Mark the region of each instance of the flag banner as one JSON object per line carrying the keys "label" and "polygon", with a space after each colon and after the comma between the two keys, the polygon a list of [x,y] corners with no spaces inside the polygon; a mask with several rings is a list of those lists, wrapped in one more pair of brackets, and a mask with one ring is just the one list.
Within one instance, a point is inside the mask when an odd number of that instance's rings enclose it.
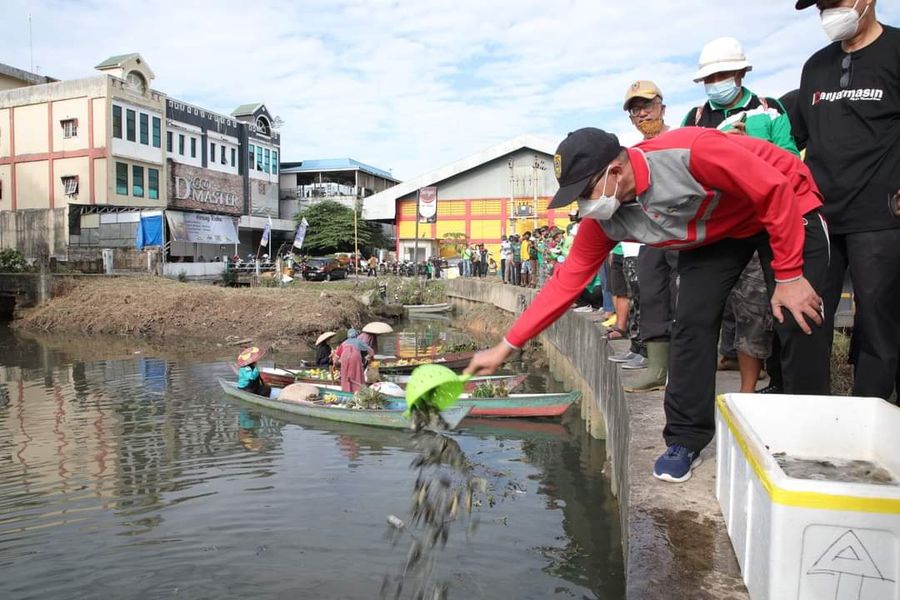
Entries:
{"label": "flag banner", "polygon": [[299,250],[302,246],[307,230],[309,224],[305,218],[303,218],[297,229],[294,240],[293,246]]}
{"label": "flag banner", "polygon": [[418,203],[419,221],[422,223],[432,223],[436,222],[437,194],[437,187],[424,187],[419,190]]}
{"label": "flag banner", "polygon": [[260,246],[268,246],[270,238],[271,232],[271,218],[270,218],[266,225],[263,232],[260,244]]}

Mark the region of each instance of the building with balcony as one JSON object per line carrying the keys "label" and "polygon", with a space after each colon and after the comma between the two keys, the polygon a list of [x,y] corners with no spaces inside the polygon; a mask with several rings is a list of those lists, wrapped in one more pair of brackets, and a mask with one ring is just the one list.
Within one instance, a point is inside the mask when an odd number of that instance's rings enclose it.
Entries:
{"label": "building with balcony", "polygon": [[337,202],[349,208],[359,207],[362,199],[390,188],[400,182],[389,172],[348,158],[338,159],[307,160],[299,162],[282,162],[279,181],[281,210],[283,215],[294,215],[315,203],[326,200]]}

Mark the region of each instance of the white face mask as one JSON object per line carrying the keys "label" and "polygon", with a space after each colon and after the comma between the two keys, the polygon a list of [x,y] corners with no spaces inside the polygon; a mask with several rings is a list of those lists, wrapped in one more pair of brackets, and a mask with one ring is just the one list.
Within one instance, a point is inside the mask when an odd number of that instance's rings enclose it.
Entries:
{"label": "white face mask", "polygon": [[822,26],[828,38],[834,41],[843,41],[852,38],[858,31],[860,19],[866,14],[868,8],[868,4],[861,15],[856,12],[857,0],[852,7],[840,7],[823,10],[820,15]]}
{"label": "white face mask", "polygon": [[733,102],[742,89],[737,84],[734,77],[733,77],[714,83],[704,84],[706,94],[710,100],[722,106],[726,106]]}
{"label": "white face mask", "polygon": [[[578,199],[579,215],[583,218],[588,218],[596,220],[609,220],[620,206],[620,204],[616,196],[619,181],[617,177],[614,193],[610,196],[603,194],[598,199]],[[609,173],[609,166],[605,174],[603,182],[603,190],[605,191]]]}

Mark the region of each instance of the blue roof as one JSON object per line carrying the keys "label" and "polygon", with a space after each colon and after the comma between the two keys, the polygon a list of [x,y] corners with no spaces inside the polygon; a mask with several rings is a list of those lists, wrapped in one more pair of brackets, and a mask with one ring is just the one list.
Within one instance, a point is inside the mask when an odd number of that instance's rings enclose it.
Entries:
{"label": "blue roof", "polygon": [[295,173],[325,171],[352,170],[359,170],[393,181],[400,182],[390,172],[371,166],[349,158],[341,158],[339,159],[324,159],[304,160],[300,163],[285,161],[283,164],[292,166],[286,166],[281,169],[281,173]]}

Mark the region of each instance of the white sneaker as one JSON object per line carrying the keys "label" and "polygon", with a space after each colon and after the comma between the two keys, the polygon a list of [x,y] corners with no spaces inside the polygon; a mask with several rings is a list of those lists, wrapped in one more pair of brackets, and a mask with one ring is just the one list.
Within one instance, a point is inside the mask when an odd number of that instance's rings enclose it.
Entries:
{"label": "white sneaker", "polygon": [[581,307],[575,308],[574,307],[573,312],[582,313],[587,313],[594,312],[594,308],[589,305],[586,305]]}
{"label": "white sneaker", "polygon": [[608,356],[608,361],[616,363],[625,363],[629,362],[633,360],[640,355],[629,350],[625,352]]}

